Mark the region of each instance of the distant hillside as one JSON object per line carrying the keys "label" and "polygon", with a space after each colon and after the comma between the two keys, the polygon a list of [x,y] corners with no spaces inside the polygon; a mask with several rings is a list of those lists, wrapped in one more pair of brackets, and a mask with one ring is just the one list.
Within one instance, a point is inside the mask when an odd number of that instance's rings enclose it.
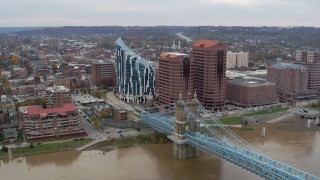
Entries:
{"label": "distant hillside", "polygon": [[161,26],[152,27],[134,26],[129,26],[131,27],[123,26],[93,26],[89,27],[83,26],[67,26],[65,27],[40,29],[36,30],[19,32],[18,34],[21,35],[47,35],[60,37],[59,36],[82,35],[91,35],[98,34],[109,35],[122,36],[130,34],[130,35],[137,36],[158,36],[166,34],[166,35],[178,30],[182,28],[183,27]]}
{"label": "distant hillside", "polygon": [[43,29],[47,27],[0,27],[0,34],[4,34],[15,33],[23,31],[29,31]]}

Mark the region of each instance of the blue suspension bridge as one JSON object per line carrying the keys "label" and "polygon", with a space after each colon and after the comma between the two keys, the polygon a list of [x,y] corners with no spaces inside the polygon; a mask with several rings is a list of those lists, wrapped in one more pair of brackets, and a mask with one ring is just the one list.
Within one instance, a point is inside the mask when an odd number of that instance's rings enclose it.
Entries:
{"label": "blue suspension bridge", "polygon": [[[167,134],[169,139],[173,140],[173,156],[180,159],[184,159],[190,157],[195,157],[199,155],[199,150],[203,151],[209,154],[230,162],[237,166],[242,168],[256,175],[266,179],[275,180],[320,180],[320,178],[308,173],[275,160],[274,160],[259,152],[253,147],[208,112],[200,103],[197,99],[197,95],[195,93],[192,100],[193,101],[185,103],[181,94],[173,109],[170,108],[158,113],[141,112],[141,122],[146,125],[160,132]],[[206,123],[202,117],[208,117],[215,123],[210,126]]]}

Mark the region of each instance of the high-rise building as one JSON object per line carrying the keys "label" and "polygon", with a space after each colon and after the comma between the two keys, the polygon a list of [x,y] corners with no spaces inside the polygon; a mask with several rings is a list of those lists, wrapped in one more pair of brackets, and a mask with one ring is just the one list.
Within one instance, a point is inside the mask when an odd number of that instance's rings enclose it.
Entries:
{"label": "high-rise building", "polygon": [[103,84],[104,84],[107,86],[114,86],[115,84],[115,70],[114,63],[113,63],[110,61],[106,61],[98,60],[100,61],[95,61],[91,63],[91,75],[93,84],[100,86]]}
{"label": "high-rise building", "polygon": [[296,64],[284,63],[278,62],[267,68],[267,79],[272,82],[276,83],[276,89],[277,93],[279,96],[279,100],[283,102],[291,102],[296,99],[308,99],[313,98],[316,96],[314,91],[309,91],[308,88],[308,72],[305,66]]}
{"label": "high-rise building", "polygon": [[171,52],[169,53],[160,53],[159,64],[158,79],[157,83],[159,94],[159,102],[163,104],[168,104],[175,103],[178,99],[180,92],[187,101],[189,97],[192,100],[192,88],[190,60],[188,54],[176,53]]}
{"label": "high-rise building", "polygon": [[206,108],[218,109],[223,107],[225,103],[226,95],[226,45],[219,41],[215,40],[198,40],[193,44],[193,48],[191,58],[192,64],[191,69],[194,89],[198,95],[198,98]]}
{"label": "high-rise building", "polygon": [[316,91],[320,93],[320,62],[316,63],[306,63],[304,64],[308,71],[308,89],[314,91]]}
{"label": "high-rise building", "polygon": [[121,38],[118,38],[115,43],[116,45],[116,63],[117,85],[117,90],[121,99],[130,103],[138,103],[145,102],[149,99],[152,99],[155,92],[155,71],[153,67],[150,62],[151,61],[146,60],[135,53],[125,45]]}
{"label": "high-rise building", "polygon": [[308,72],[308,89],[314,91],[316,91],[320,93],[320,51],[318,50],[314,51],[304,50],[297,50],[296,53],[296,64],[304,65],[306,68]]}
{"label": "high-rise building", "polygon": [[226,55],[226,68],[237,68],[248,67],[249,57],[249,53],[247,52],[234,52],[228,51]]}
{"label": "high-rise building", "polygon": [[71,103],[71,97],[70,90],[67,88],[63,86],[56,86],[52,87],[48,87],[46,90],[46,108],[52,108],[61,107],[65,104]]}
{"label": "high-rise building", "polygon": [[276,84],[265,80],[253,78],[248,78],[238,77],[233,79],[227,80],[227,99],[228,99],[230,103],[240,106],[258,106],[272,104],[276,103],[278,100],[276,92]]}
{"label": "high-rise building", "polygon": [[50,48],[59,48],[60,43],[60,39],[56,38],[50,38],[48,39],[47,40],[49,49]]}
{"label": "high-rise building", "polygon": [[297,50],[295,56],[296,56],[296,60],[300,62],[307,63],[320,63],[320,51],[318,50],[314,51],[304,50]]}

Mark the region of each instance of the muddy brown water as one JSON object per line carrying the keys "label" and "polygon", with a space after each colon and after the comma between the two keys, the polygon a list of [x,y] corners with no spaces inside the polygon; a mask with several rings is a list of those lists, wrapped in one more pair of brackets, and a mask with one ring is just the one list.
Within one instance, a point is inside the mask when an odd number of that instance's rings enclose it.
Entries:
{"label": "muddy brown water", "polygon": [[[132,179],[148,179],[196,180],[219,179],[223,180],[236,179],[241,179],[252,180],[260,178],[227,162],[204,153],[199,157],[185,160],[179,160],[172,158],[171,153],[172,144],[143,144],[128,148],[123,148],[105,153],[96,150],[80,152],[76,151],[69,151],[23,157],[9,160],[0,160],[0,180],[7,180],[28,179],[45,180],[84,180],[91,179],[95,180]],[[283,123],[256,125],[253,130],[237,131],[238,134],[259,150],[270,157],[306,171],[318,176],[320,176],[320,133],[317,131],[298,131],[284,130],[280,127],[287,125]],[[266,137],[260,137],[262,127],[266,127]]]}

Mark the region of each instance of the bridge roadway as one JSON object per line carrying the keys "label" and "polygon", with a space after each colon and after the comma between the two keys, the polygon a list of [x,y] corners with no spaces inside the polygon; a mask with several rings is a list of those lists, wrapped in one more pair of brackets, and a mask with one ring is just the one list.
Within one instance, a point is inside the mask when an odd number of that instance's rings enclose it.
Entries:
{"label": "bridge roadway", "polygon": [[[190,114],[189,115],[196,117],[202,128],[207,131],[200,130],[199,132],[192,132],[186,129],[186,138],[183,140],[178,140],[172,136],[175,130],[175,120],[171,118],[174,114],[174,111],[170,111],[153,114],[146,112],[141,112],[141,119],[142,123],[160,132],[168,134],[168,138],[179,144],[187,144],[219,158],[230,162],[246,170],[263,178],[273,180],[277,179],[300,180],[320,180],[320,178],[303,171],[269,158],[256,150],[242,139],[225,127],[221,122],[216,119],[218,128],[215,129],[208,126],[200,117]],[[236,138],[235,142],[227,136]],[[185,108],[187,113],[191,113],[185,106]],[[228,132],[223,136],[222,131]],[[201,106],[203,111],[204,108]]]}

